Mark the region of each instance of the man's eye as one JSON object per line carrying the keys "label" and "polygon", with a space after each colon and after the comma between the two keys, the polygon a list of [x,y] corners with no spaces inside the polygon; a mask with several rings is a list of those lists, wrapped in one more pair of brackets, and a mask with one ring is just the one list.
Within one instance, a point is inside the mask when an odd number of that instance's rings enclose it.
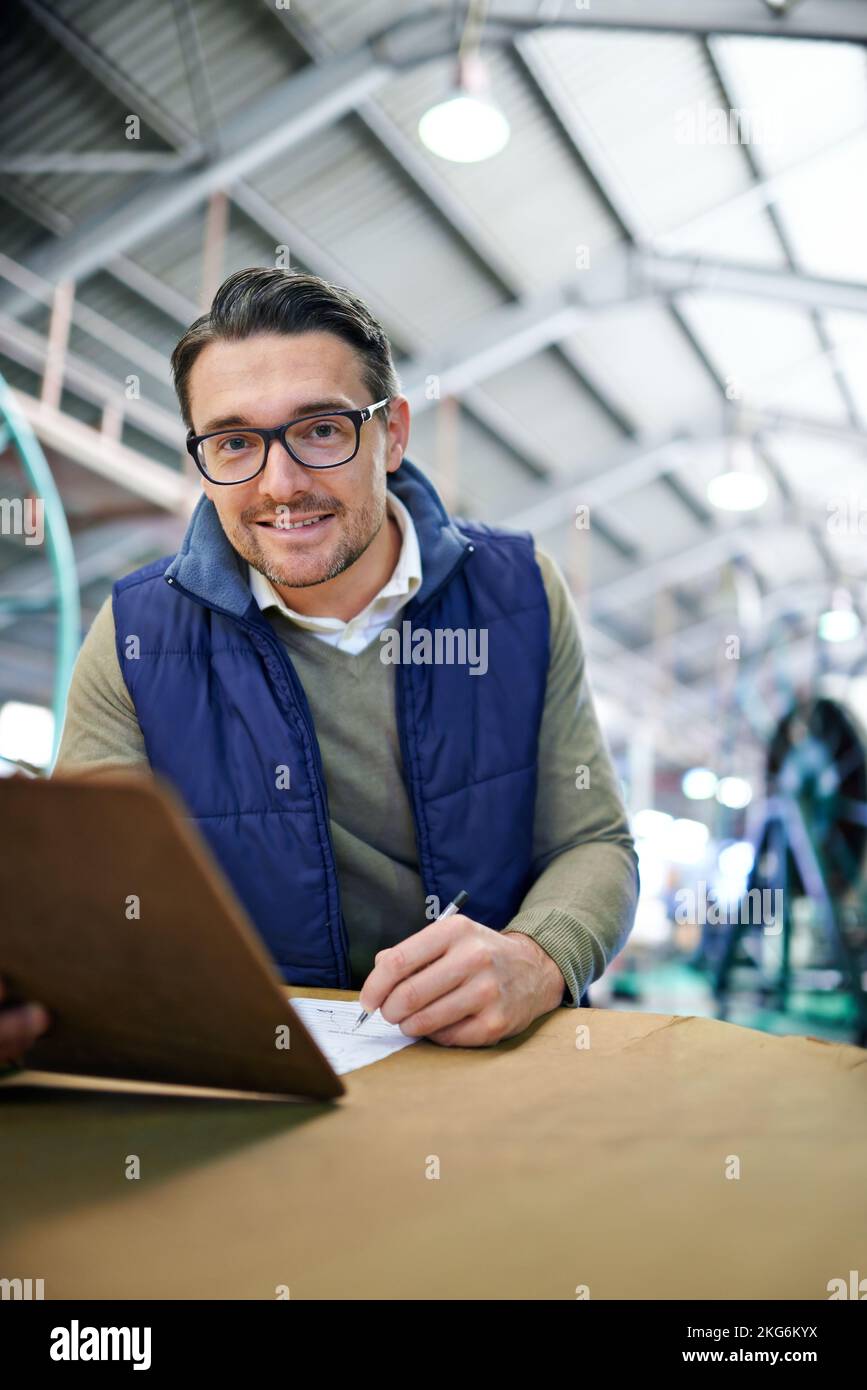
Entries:
{"label": "man's eye", "polygon": [[311,430],[311,434],[316,438],[325,440],[330,439],[335,431],[335,427],[333,423],[325,421],[315,423]]}
{"label": "man's eye", "polygon": [[250,438],[243,436],[226,436],[220,442],[220,449],[229,452],[238,452],[242,451],[250,446]]}

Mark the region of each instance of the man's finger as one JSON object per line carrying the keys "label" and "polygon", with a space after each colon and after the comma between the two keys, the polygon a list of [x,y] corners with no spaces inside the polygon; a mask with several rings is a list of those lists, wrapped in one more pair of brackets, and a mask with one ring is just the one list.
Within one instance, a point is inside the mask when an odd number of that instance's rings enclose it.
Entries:
{"label": "man's finger", "polygon": [[503,1034],[488,1021],[487,1013],[483,1011],[466,1017],[454,1024],[425,1035],[428,1040],[443,1046],[454,1046],[472,1048],[491,1046],[500,1040]]}
{"label": "man's finger", "polygon": [[475,979],[469,979],[455,989],[439,998],[402,1021],[399,1028],[405,1035],[415,1037],[428,1037],[462,1023],[484,1010],[489,997],[482,983]]}
{"label": "man's finger", "polygon": [[382,959],[377,958],[377,963],[365,981],[359,999],[362,1008],[371,1014],[378,1009],[399,982],[444,954],[456,933],[463,930],[467,921],[458,914],[444,921],[432,923],[410,937],[381,953]]}
{"label": "man's finger", "polygon": [[465,944],[459,940],[452,942],[444,954],[399,982],[379,1006],[384,1019],[388,1022],[398,1024],[455,990],[475,974],[472,952],[465,949]]}

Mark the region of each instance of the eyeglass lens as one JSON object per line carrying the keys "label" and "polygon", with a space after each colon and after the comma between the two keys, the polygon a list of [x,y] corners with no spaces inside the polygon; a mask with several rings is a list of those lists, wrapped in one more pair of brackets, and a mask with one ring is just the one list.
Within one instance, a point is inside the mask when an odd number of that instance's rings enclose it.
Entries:
{"label": "eyeglass lens", "polygon": [[[304,465],[315,468],[333,466],[351,458],[356,448],[356,426],[353,419],[342,416],[322,416],[304,420],[289,426],[284,437],[292,452]],[[212,479],[222,482],[240,481],[255,474],[262,465],[265,447],[262,437],[254,433],[237,429],[210,436],[199,443],[198,459]]]}

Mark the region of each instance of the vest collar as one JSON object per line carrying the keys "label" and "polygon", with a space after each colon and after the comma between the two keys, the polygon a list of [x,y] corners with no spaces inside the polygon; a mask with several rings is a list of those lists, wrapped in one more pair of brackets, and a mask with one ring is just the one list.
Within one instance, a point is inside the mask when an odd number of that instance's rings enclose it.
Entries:
{"label": "vest collar", "polygon": [[[207,606],[214,606],[240,618],[246,614],[253,600],[246,574],[246,563],[231,545],[223,530],[213,503],[203,493],[196,505],[177,554],[165,570],[164,576]],[[399,469],[388,476],[387,485],[409,510],[417,531],[422,560],[423,581],[413,600],[415,609],[443,583],[469,545],[448,515],[440,497],[427,477],[405,456]]]}

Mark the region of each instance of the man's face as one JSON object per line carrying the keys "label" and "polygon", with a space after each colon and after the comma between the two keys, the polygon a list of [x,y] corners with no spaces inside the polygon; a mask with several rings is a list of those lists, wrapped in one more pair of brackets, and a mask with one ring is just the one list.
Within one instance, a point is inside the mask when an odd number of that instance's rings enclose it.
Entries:
{"label": "man's face", "polygon": [[[203,489],[215,505],[224,531],[236,551],[275,585],[296,589],[324,583],[349,568],[377,537],[386,514],[386,475],[400,466],[406,442],[409,410],[403,397],[385,408],[362,426],[359,451],[349,463],[325,470],[307,469],[291,458],[279,440],[271,442],[264,471],[248,482],[220,487],[203,478]],[[217,341],[202,349],[190,370],[189,391],[193,428],[197,434],[235,427],[273,427],[318,410],[360,408],[374,403],[362,379],[360,357],[346,341],[326,331],[295,335],[264,334],[239,341]],[[291,523],[315,518],[314,524],[295,528]]]}

